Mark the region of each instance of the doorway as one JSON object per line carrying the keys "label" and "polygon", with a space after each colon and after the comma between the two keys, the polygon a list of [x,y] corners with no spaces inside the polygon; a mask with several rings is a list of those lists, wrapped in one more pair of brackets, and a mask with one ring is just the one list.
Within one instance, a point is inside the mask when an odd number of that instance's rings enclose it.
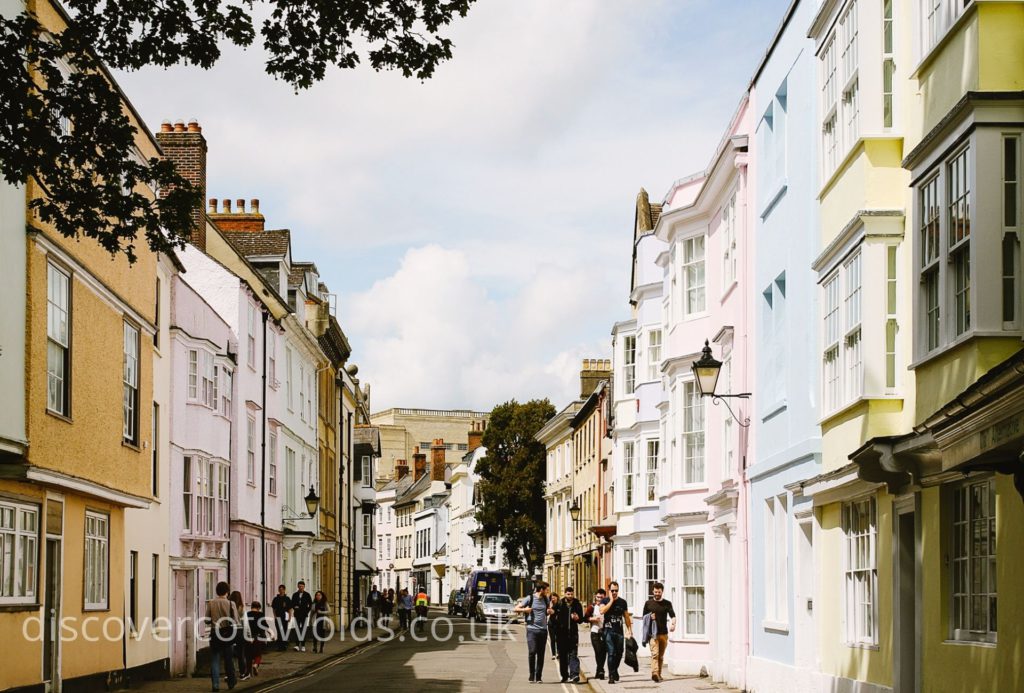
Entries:
{"label": "doorway", "polygon": [[896,537],[894,562],[896,567],[894,571],[896,603],[895,614],[896,621],[894,693],[918,693],[918,643],[917,632],[918,610],[916,530],[916,514],[912,511],[898,512],[895,530]]}
{"label": "doorway", "polygon": [[46,538],[46,564],[44,602],[44,628],[42,672],[47,692],[59,693],[61,689],[60,666],[60,645],[59,630],[61,594],[61,539]]}
{"label": "doorway", "polygon": [[798,522],[795,537],[796,548],[795,555],[796,587],[794,591],[795,663],[798,668],[817,670],[815,618],[813,613],[815,584],[814,573],[813,519],[807,518]]}

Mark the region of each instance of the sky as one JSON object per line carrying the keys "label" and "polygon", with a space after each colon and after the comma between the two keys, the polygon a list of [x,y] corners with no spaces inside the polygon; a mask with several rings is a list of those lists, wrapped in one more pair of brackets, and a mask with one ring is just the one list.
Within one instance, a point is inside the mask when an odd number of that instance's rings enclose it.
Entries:
{"label": "sky", "polygon": [[300,94],[265,74],[260,50],[227,50],[213,70],[151,68],[117,77],[152,131],[164,120],[198,119],[208,143],[207,197],[259,199],[269,228],[291,228],[293,259],[315,261],[322,279],[337,296],[337,317],[350,342],[361,381],[372,385],[372,410],[393,407],[490,409],[501,401],[548,397],[559,409],[578,396],[581,359],[611,357],[611,325],[629,317],[629,273],[635,199],[641,185],[658,202],[675,180],[705,168],[790,0],[480,0],[445,33],[454,40],[454,57],[425,82],[363,68],[330,71],[325,80]]}

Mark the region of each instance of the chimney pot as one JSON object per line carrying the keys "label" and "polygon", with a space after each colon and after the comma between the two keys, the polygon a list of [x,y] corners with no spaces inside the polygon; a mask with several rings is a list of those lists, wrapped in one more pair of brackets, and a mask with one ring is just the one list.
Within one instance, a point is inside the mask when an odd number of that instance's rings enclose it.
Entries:
{"label": "chimney pot", "polygon": [[250,200],[251,214],[259,214],[259,199],[254,198]]}
{"label": "chimney pot", "polygon": [[189,132],[201,133],[202,131],[197,119],[193,118],[188,121],[187,130]]}
{"label": "chimney pot", "polygon": [[240,198],[236,200],[236,213],[243,214],[245,213],[245,200]]}
{"label": "chimney pot", "polygon": [[164,120],[161,124],[161,132],[173,132],[173,127],[170,120]]}
{"label": "chimney pot", "polygon": [[185,125],[183,121],[179,120],[174,123],[173,130],[175,132],[185,132]]}
{"label": "chimney pot", "polygon": [[209,198],[209,210],[211,214],[216,214],[218,210],[218,202],[217,198]]}
{"label": "chimney pot", "polygon": [[226,215],[231,213],[231,199],[223,199],[223,211]]}

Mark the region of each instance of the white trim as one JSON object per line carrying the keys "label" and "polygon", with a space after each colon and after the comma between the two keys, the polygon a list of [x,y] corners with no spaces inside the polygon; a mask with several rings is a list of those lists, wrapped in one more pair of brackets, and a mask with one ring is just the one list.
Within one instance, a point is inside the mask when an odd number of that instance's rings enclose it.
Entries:
{"label": "white trim", "polygon": [[117,504],[126,508],[147,509],[151,506],[151,501],[142,497],[111,489],[94,482],[69,476],[55,471],[31,466],[26,472],[25,479],[43,484],[50,484]]}
{"label": "white trim", "polygon": [[141,330],[152,337],[156,332],[156,326],[140,314],[132,307],[126,303],[98,279],[85,267],[47,237],[37,230],[33,230],[30,235],[45,256],[51,254],[59,258],[63,263],[72,269],[73,278],[79,280],[102,300],[115,310],[129,317],[140,326]]}

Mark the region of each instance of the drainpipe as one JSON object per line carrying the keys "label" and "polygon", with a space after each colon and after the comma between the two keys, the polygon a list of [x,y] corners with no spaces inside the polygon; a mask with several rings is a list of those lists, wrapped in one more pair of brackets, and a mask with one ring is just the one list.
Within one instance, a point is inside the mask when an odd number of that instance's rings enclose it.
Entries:
{"label": "drainpipe", "polygon": [[266,495],[267,437],[267,333],[268,311],[262,310],[262,336],[263,340],[262,351],[262,386],[261,397],[262,401],[261,434],[261,470],[260,517],[261,558],[261,577],[260,575],[262,601],[265,607],[267,602],[266,567]]}

